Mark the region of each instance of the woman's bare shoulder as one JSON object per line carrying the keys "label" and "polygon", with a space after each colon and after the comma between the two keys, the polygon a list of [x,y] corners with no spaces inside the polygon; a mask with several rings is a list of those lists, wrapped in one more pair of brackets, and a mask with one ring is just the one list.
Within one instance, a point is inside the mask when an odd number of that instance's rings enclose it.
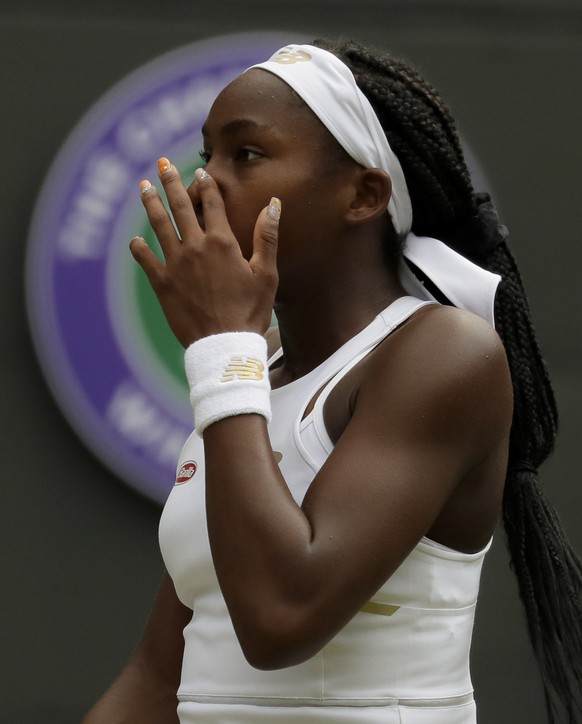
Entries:
{"label": "woman's bare shoulder", "polygon": [[430,369],[437,371],[440,365],[444,372],[484,365],[498,368],[502,374],[508,373],[507,360],[503,344],[498,334],[490,324],[475,314],[454,307],[438,305],[424,307],[394,332],[378,350],[382,363],[397,364],[404,364],[419,371]]}
{"label": "woman's bare shoulder", "polygon": [[453,307],[433,306],[422,309],[385,340],[371,357],[357,395],[361,402],[368,401],[368,408],[384,404],[388,411],[398,415],[401,421],[414,419],[414,428],[417,432],[424,422],[431,431],[443,425],[458,434],[469,425],[479,436],[486,431],[494,438],[501,424],[505,428],[510,422],[512,410],[512,384],[505,350],[499,335],[487,322],[473,314]]}

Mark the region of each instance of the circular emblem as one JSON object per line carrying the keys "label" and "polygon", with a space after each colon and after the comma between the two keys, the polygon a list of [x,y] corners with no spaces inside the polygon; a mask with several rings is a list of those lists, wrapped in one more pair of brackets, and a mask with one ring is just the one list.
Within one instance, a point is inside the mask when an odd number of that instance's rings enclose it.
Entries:
{"label": "circular emblem", "polygon": [[196,463],[193,461],[189,461],[183,464],[177,475],[175,484],[180,485],[189,481],[194,475],[196,473],[197,467]]}
{"label": "circular emblem", "polygon": [[154,249],[156,245],[139,198],[138,185],[141,178],[156,177],[156,158],[169,156],[187,180],[200,163],[201,128],[214,98],[225,85],[251,65],[264,60],[290,40],[287,35],[263,33],[223,36],[189,45],[158,58],[127,77],[102,98],[79,123],[58,154],[41,189],[29,236],[27,266],[27,303],[33,339],[43,371],[60,408],[89,448],[121,479],[155,501],[164,501],[174,481],[183,482],[194,474],[197,466],[175,473],[175,465],[184,442],[192,430],[192,416],[183,369],[182,350],[172,336],[148,283],[127,249],[130,238],[141,234]]}

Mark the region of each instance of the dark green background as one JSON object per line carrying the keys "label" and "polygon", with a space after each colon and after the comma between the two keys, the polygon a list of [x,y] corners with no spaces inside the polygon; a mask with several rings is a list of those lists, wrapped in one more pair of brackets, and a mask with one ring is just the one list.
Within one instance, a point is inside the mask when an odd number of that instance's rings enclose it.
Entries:
{"label": "dark green background", "polygon": [[[264,29],[323,35],[347,35],[390,48],[416,62],[448,100],[491,183],[521,265],[561,407],[562,429],[558,450],[542,475],[577,546],[582,550],[579,436],[582,397],[581,318],[578,288],[582,219],[582,3],[578,0],[512,0],[482,1],[297,0],[285,3],[236,0],[232,2],[103,0],[96,2],[4,0],[0,7],[0,160],[3,170],[0,179],[1,448],[2,501],[2,612],[0,721],[10,724],[66,724],[76,722],[126,660],[142,626],[162,570],[157,543],[158,508],[126,489],[88,452],[64,420],[46,388],[31,345],[24,307],[23,268],[28,223],[38,189],[53,157],[82,114],[115,82],[148,60],[176,46],[217,34]],[[480,724],[540,724],[545,721],[540,686],[526,639],[520,609],[500,532],[485,568],[473,653],[474,678],[480,705]]]}

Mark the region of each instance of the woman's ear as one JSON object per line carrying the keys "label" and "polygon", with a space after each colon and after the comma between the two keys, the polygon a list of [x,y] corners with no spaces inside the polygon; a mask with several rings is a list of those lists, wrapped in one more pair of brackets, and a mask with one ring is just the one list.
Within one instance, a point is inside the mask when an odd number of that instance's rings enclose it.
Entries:
{"label": "woman's ear", "polygon": [[377,168],[364,168],[360,167],[354,180],[354,193],[346,213],[346,221],[350,224],[359,224],[376,219],[387,212],[387,207],[391,197],[392,186],[390,176],[384,170]]}

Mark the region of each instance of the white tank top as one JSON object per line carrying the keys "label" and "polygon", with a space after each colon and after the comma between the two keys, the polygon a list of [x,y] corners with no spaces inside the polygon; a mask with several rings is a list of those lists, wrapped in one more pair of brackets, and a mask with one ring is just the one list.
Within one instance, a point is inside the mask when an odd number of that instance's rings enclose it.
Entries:
{"label": "white tank top", "polygon": [[[303,664],[275,671],[257,671],[246,662],[237,640],[213,568],[206,525],[203,444],[194,432],[184,445],[177,470],[177,480],[164,509],[160,524],[160,547],[180,600],[195,611],[184,631],[185,649],[181,682],[178,693],[182,722],[342,722],[404,722],[408,724],[469,724],[476,721],[469,667],[469,651],[482,563],[486,550],[473,554],[460,553],[423,538],[397,570],[363,609],[317,654]],[[273,450],[282,455],[279,465],[296,503],[300,504],[313,478],[333,449],[323,421],[323,404],[337,381],[384,338],[426,302],[403,296],[381,313],[365,328],[311,373],[271,392],[273,418],[268,428]],[[308,402],[325,385],[311,413],[302,420]]]}

